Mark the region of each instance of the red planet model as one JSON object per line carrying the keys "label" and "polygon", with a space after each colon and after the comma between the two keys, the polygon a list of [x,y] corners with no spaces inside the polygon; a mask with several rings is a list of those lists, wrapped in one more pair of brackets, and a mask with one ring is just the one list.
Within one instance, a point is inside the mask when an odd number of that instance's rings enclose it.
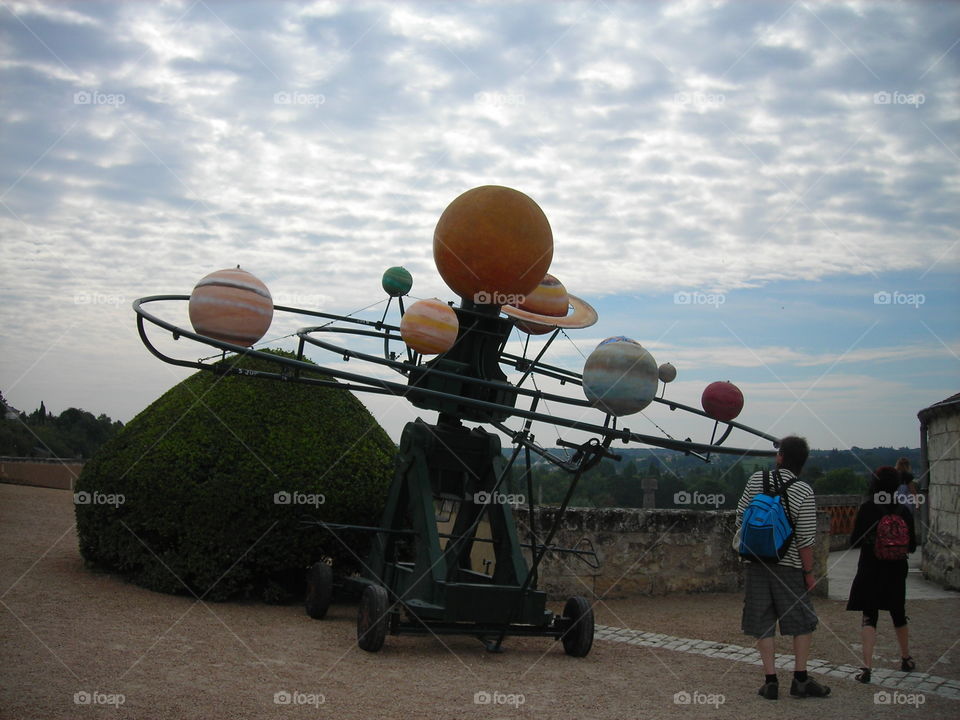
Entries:
{"label": "red planet model", "polygon": [[711,418],[723,422],[727,422],[736,418],[742,410],[744,403],[744,396],[737,386],[728,381],[716,381],[706,387],[701,398],[701,404],[704,410]]}

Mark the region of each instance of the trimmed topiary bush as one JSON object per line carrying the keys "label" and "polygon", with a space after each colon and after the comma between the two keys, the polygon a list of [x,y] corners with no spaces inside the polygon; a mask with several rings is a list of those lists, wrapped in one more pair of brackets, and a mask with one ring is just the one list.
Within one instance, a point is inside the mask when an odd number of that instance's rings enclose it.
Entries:
{"label": "trimmed topiary bush", "polygon": [[[139,585],[162,592],[192,593],[210,600],[255,596],[271,601],[285,600],[302,588],[304,571],[313,561],[330,556],[338,573],[347,574],[361,566],[371,539],[370,534],[301,527],[299,519],[309,516],[330,522],[378,525],[393,469],[396,447],[368,411],[350,392],[266,379],[219,375],[201,370],[174,387],[138,415],[86,465],[76,485],[76,517],[81,555],[90,563],[121,574]],[[261,360],[239,359],[240,367],[275,371],[277,367]]]}

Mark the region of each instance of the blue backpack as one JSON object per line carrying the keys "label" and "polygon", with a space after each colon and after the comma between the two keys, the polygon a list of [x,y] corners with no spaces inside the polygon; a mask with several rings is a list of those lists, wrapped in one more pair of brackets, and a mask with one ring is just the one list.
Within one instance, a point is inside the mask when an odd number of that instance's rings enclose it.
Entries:
{"label": "blue backpack", "polygon": [[789,513],[789,500],[786,490],[796,479],[796,477],[784,483],[778,471],[774,471],[775,483],[771,486],[768,473],[765,469],[762,476],[763,490],[753,497],[743,513],[740,535],[739,553],[744,559],[776,563],[784,557],[793,539],[794,530]]}

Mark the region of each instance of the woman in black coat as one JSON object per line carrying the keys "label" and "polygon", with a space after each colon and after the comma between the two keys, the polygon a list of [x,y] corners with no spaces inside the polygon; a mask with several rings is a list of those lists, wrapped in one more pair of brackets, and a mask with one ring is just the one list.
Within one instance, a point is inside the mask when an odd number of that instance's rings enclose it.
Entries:
{"label": "woman in black coat", "polygon": [[900,481],[896,468],[885,466],[877,469],[872,476],[869,498],[859,507],[851,537],[851,547],[860,547],[858,569],[852,585],[846,610],[862,611],[862,637],[864,665],[855,679],[865,683],[870,682],[873,654],[876,641],[876,628],[880,610],[889,611],[895,630],[901,654],[901,671],[910,672],[916,667],[909,651],[907,619],[905,613],[905,587],[908,570],[908,560],[883,560],[875,557],[874,548],[877,526],[885,514],[895,513],[904,518],[909,532],[909,553],[916,550],[916,536],[912,513],[902,505],[898,504],[895,497]]}

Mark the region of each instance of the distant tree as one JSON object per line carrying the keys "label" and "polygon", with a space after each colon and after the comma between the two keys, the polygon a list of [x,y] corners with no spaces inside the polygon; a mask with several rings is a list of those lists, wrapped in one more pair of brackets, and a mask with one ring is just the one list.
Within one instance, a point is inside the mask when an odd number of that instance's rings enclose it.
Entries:
{"label": "distant tree", "polygon": [[837,494],[864,494],[867,489],[867,479],[850,468],[839,468],[826,473],[814,482],[814,490],[818,495]]}

